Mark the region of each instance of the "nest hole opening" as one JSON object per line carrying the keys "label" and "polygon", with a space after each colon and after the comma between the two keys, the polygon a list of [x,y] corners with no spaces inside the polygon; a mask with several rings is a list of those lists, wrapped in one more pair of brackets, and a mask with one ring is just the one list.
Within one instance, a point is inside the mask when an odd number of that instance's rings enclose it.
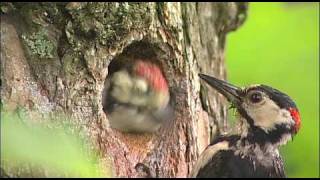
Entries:
{"label": "nest hole opening", "polygon": [[[172,92],[170,92],[169,83],[168,79],[165,74],[163,67],[165,62],[163,58],[158,58],[163,56],[158,54],[164,53],[159,48],[152,44],[147,42],[142,41],[134,42],[124,49],[122,53],[118,55],[113,59],[111,61],[108,67],[108,74],[105,81],[105,86],[102,95],[103,95],[102,100],[103,111],[104,111],[110,123],[111,127],[125,132],[134,133],[145,133],[142,131],[140,132],[139,130],[135,131],[129,130],[127,129],[115,128],[117,126],[110,122],[110,117],[112,113],[116,111],[121,106],[129,108],[135,106],[130,102],[126,103],[125,100],[119,103],[117,98],[114,97],[114,93],[115,88],[117,88],[113,80],[115,73],[124,70],[130,75],[134,70],[132,67],[136,61],[141,61],[151,63],[159,68],[164,78],[167,83],[166,85],[168,89],[170,99],[168,103],[172,106]],[[125,96],[131,93],[129,89],[127,93],[124,89],[123,95],[124,96],[120,95],[122,99],[126,99]],[[139,107],[136,111],[139,112],[148,111],[144,109],[144,107]],[[125,78],[119,78],[119,81],[126,81],[127,77],[123,76]],[[128,122],[128,126],[135,126],[132,124],[130,125],[130,122]],[[128,113],[134,113],[133,110]],[[124,112],[122,116],[125,116]],[[152,72],[150,75],[153,76]],[[123,83],[128,83],[127,81]],[[131,114],[126,114],[129,116]],[[118,116],[120,118],[124,117]],[[127,120],[130,121],[130,119]]]}

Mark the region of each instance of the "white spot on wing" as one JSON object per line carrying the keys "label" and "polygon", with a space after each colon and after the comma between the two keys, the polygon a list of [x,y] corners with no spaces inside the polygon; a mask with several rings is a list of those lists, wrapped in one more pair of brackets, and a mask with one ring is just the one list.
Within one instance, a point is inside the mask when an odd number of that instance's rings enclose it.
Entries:
{"label": "white spot on wing", "polygon": [[198,159],[193,167],[193,168],[190,174],[190,177],[196,177],[200,169],[203,168],[216,153],[221,150],[227,150],[229,147],[229,143],[227,141],[223,141],[216,144],[208,147],[208,148],[204,150]]}

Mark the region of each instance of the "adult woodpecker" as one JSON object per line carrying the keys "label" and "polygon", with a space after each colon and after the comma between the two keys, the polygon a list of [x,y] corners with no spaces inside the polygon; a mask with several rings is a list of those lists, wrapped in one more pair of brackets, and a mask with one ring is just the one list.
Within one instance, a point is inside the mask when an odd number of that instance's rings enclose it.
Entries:
{"label": "adult woodpecker", "polygon": [[232,107],[236,108],[238,116],[240,121],[241,133],[227,136],[221,136],[212,141],[210,145],[203,151],[196,163],[191,173],[191,177],[285,177],[283,162],[278,150],[278,147],[287,143],[298,131],[300,127],[300,118],[298,110],[295,104],[289,96],[271,87],[264,85],[255,85],[245,88],[240,88],[221,80],[203,74],[199,74],[200,78],[206,82],[227,98],[228,101],[232,103]]}
{"label": "adult woodpecker", "polygon": [[169,92],[168,84],[158,65],[146,60],[139,59],[131,63],[126,65],[115,72],[106,80],[106,87],[103,99],[103,108],[106,113],[111,125],[111,127],[125,132],[141,133],[148,132],[154,132],[158,130],[162,124],[172,116],[172,110],[169,104],[170,95]]}

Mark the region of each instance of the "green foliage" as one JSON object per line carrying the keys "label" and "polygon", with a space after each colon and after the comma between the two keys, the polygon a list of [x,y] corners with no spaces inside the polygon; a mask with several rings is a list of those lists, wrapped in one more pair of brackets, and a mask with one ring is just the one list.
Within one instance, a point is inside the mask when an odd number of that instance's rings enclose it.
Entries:
{"label": "green foliage", "polygon": [[295,101],[299,109],[302,120],[302,128],[295,138],[293,142],[289,142],[281,151],[285,161],[287,173],[289,177],[319,177],[319,3],[250,3],[249,8],[248,17],[244,25],[235,32],[230,34],[227,39],[226,56],[229,81],[239,85],[257,84],[261,83],[272,86],[289,94]]}
{"label": "green foliage", "polygon": [[[31,165],[37,169],[41,168],[46,169],[46,173],[53,177],[59,177],[63,176],[70,177],[101,177],[106,176],[110,178],[111,174],[103,174],[103,170],[99,165],[97,156],[91,151],[87,147],[84,140],[76,136],[72,135],[65,130],[68,127],[58,128],[52,128],[45,127],[36,123],[31,123],[30,119],[26,120],[22,113],[15,113],[1,112],[1,164],[7,172],[18,172],[25,165]],[[31,174],[36,177],[43,176],[41,174]],[[38,172],[33,169],[31,172]]]}

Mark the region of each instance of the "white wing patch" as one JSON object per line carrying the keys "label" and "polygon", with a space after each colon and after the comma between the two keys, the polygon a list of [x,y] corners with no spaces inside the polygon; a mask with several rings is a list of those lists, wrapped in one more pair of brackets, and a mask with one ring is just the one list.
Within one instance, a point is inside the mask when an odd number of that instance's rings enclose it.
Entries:
{"label": "white wing patch", "polygon": [[200,156],[193,167],[193,168],[190,174],[190,177],[196,177],[200,169],[203,168],[216,153],[221,150],[226,150],[229,148],[229,144],[227,141],[223,141],[221,142],[220,142],[211,146],[210,146],[202,152]]}

